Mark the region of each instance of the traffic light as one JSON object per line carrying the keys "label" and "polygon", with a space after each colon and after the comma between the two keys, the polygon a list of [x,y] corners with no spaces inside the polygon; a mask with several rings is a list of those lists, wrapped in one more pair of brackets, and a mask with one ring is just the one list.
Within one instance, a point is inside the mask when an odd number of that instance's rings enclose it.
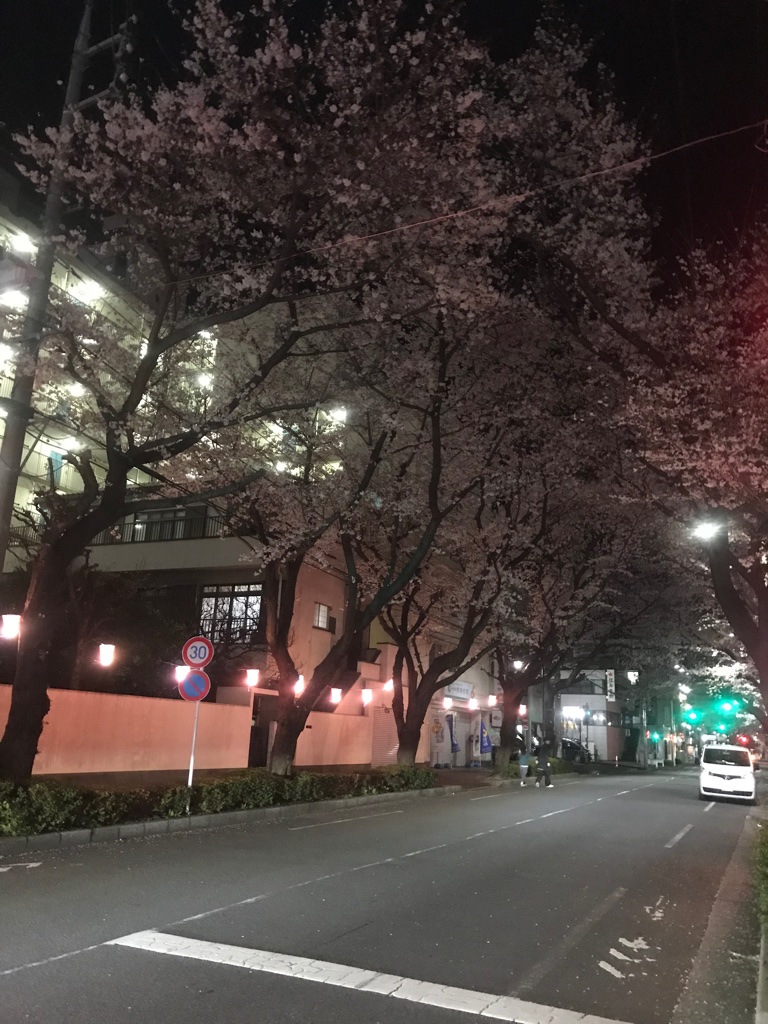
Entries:
{"label": "traffic light", "polygon": [[658,732],[654,732],[652,735],[652,740],[653,738],[654,742],[658,742],[660,738],[660,734]]}

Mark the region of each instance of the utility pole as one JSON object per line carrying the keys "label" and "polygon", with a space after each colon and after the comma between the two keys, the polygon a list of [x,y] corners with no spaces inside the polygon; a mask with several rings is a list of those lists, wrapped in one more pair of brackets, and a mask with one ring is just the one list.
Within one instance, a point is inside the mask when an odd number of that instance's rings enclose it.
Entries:
{"label": "utility pole", "polygon": [[35,263],[35,275],[29,285],[28,304],[18,345],[18,358],[10,397],[1,403],[6,411],[5,427],[0,450],[0,557],[3,561],[9,546],[16,490],[23,457],[25,439],[29,423],[34,413],[32,403],[38,359],[46,325],[49,296],[57,249],[54,239],[59,232],[63,211],[63,179],[58,164],[65,158],[69,132],[73,126],[75,114],[109,94],[111,90],[80,100],[85,72],[92,57],[111,47],[116,47],[118,59],[127,51],[125,25],[121,25],[118,33],[94,46],[90,45],[92,14],[95,0],[86,0],[73,52],[60,126],[59,146],[49,179],[41,227],[41,240]]}

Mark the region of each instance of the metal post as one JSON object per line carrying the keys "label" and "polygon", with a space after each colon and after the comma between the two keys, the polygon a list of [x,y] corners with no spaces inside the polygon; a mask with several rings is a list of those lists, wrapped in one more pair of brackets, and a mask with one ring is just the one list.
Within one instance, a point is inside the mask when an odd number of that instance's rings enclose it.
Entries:
{"label": "metal post", "polygon": [[200,705],[201,701],[197,700],[195,704],[195,711],[190,761],[187,785],[188,789],[186,811],[187,816],[190,816],[191,802],[191,797],[194,767],[195,752],[199,718]]}

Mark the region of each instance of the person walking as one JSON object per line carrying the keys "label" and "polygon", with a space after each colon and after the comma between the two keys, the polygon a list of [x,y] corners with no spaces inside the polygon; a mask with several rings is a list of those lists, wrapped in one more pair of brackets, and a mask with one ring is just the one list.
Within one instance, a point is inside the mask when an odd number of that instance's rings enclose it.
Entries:
{"label": "person walking", "polygon": [[546,788],[554,788],[551,779],[551,767],[548,756],[542,748],[537,760],[537,766],[535,786],[539,787],[543,779]]}
{"label": "person walking", "polygon": [[518,759],[518,764],[520,779],[520,784],[523,788],[526,784],[526,779],[529,769],[531,757],[527,750],[523,749],[520,753]]}

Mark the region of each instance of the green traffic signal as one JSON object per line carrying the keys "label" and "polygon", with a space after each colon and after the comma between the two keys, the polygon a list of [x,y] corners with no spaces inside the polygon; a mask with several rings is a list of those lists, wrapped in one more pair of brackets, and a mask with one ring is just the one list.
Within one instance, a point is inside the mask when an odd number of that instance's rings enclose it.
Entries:
{"label": "green traffic signal", "polygon": [[700,716],[698,712],[692,710],[687,713],[687,718],[692,722],[698,721]]}
{"label": "green traffic signal", "polygon": [[660,739],[660,735],[657,731],[652,734],[652,738],[656,743]]}

